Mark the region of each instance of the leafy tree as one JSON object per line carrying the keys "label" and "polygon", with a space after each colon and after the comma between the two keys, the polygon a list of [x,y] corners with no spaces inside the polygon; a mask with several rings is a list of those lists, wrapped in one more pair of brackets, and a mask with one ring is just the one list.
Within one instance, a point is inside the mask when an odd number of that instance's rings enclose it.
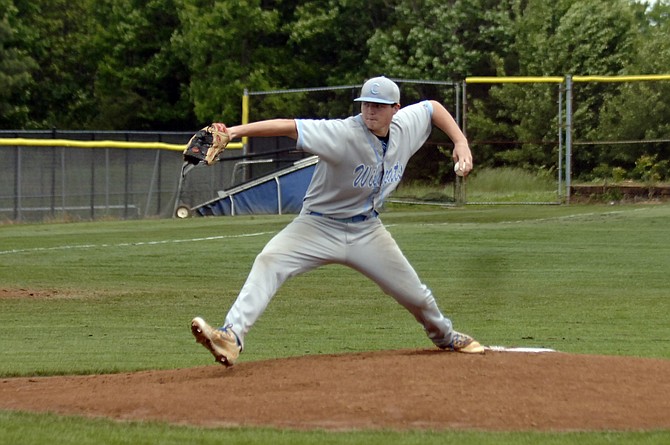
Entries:
{"label": "leafy tree", "polygon": [[103,0],[97,2],[95,11],[96,29],[94,46],[97,52],[95,78],[95,95],[98,111],[90,121],[93,128],[171,130],[192,129],[196,125],[188,92],[185,87],[189,81],[188,70],[172,45],[171,39],[180,25],[175,0]]}
{"label": "leafy tree", "polygon": [[300,64],[299,78],[293,80],[305,82],[305,77],[309,79],[307,85],[315,86],[360,83],[366,77],[386,73],[387,67],[382,66],[380,71],[375,69],[370,70],[366,63],[368,56],[368,41],[377,30],[389,28],[396,1],[378,0],[313,0],[302,2],[296,7],[294,19],[284,26],[288,33],[292,50]]}
{"label": "leafy tree", "polygon": [[512,37],[509,33],[509,23],[508,12],[511,2],[503,0],[427,0],[419,2],[408,0],[400,0],[396,4],[391,26],[377,28],[369,42],[370,50],[369,66],[371,70],[382,69],[394,76],[409,79],[459,80],[472,75],[490,75],[494,74],[493,55],[504,56]]}
{"label": "leafy tree", "polygon": [[95,59],[90,52],[91,33],[93,29],[90,12],[94,5],[94,0],[82,0],[75,2],[67,0],[14,0],[18,11],[17,17],[25,24],[21,37],[23,46],[39,67],[33,73],[33,80],[26,92],[27,102],[30,109],[28,126],[38,128],[50,127],[71,128],[80,128],[90,115],[93,99],[93,78]]}
{"label": "leafy tree", "polygon": [[[504,85],[472,85],[468,90],[473,99],[468,109],[468,134],[476,143],[479,163],[488,166],[513,165],[529,168],[553,165],[556,154],[544,141],[554,141],[556,137],[556,109],[557,88],[550,84],[506,84]],[[545,1],[514,1],[508,12],[509,32],[513,37],[509,51],[494,58],[496,74],[500,76],[553,76],[562,74],[553,63],[555,56],[551,41],[555,35],[561,19],[573,1],[560,0],[549,5]]]}
{"label": "leafy tree", "polygon": [[[645,81],[624,83],[620,86],[618,95],[607,102],[600,111],[597,135],[604,140],[636,141],[643,140],[670,140],[670,106],[667,100],[670,95],[670,81],[665,81]],[[645,11],[638,12],[638,38],[633,60],[627,70],[631,74],[644,74],[667,73],[670,62],[670,42],[667,38],[670,33],[670,2],[658,2]],[[670,143],[666,142],[607,145],[602,145],[599,160],[601,168],[607,170],[606,176],[611,176],[614,169],[622,169],[632,175],[640,159],[657,159],[658,163],[670,160]],[[667,173],[660,179],[669,180]]]}
{"label": "leafy tree", "polygon": [[245,88],[253,90],[281,89],[291,55],[286,46],[287,37],[281,32],[280,13],[274,6],[282,2],[263,2],[256,0],[241,2],[234,0],[176,0],[181,29],[172,37],[175,47],[189,71],[188,91],[197,120],[203,122],[218,120],[229,122],[239,121],[241,113],[241,97]]}
{"label": "leafy tree", "polygon": [[[614,75],[623,73],[630,64],[635,51],[635,15],[630,3],[625,0],[560,0],[549,4],[541,0],[517,1],[512,11],[515,29],[514,57],[499,62],[499,73],[505,75],[553,76],[566,74],[593,75]],[[554,164],[556,158],[555,145],[550,143],[557,138],[557,89],[539,85],[505,85],[491,88],[491,95],[496,101],[495,115],[481,102],[475,102],[475,111],[482,114],[471,120],[471,133],[482,139],[493,139],[501,135],[514,135],[516,146],[495,150],[492,146],[489,162],[544,167]],[[575,138],[583,140],[592,137],[598,125],[599,112],[607,101],[618,94],[618,86],[611,84],[590,83],[574,85],[574,107]],[[597,165],[597,153],[589,148],[574,152],[576,171],[588,172]]]}
{"label": "leafy tree", "polygon": [[32,78],[32,73],[36,67],[35,62],[20,45],[18,37],[21,33],[22,26],[17,19],[17,10],[12,0],[0,0],[0,128],[20,128],[27,122],[29,112],[28,99],[24,90],[30,85]]}
{"label": "leafy tree", "polygon": [[[663,0],[650,5],[629,0],[393,0],[80,0],[0,0],[0,126],[5,128],[190,129],[217,119],[237,123],[241,117],[241,99],[244,88],[254,92],[334,85],[358,85],[366,77],[382,74],[395,78],[452,81],[475,75],[562,76],[566,74],[608,75],[667,72],[670,61],[670,2]],[[553,167],[557,155],[557,84],[520,85],[497,86],[468,85],[467,129],[479,165],[516,165],[532,169]],[[578,83],[574,85],[575,140],[664,139],[670,134],[669,82],[640,82],[636,83]],[[357,88],[334,91],[252,96],[252,119],[281,116],[336,117],[355,112],[351,100]],[[649,144],[578,146],[574,153],[575,170],[587,177],[593,171],[634,169],[653,160],[659,165],[670,156],[667,144]],[[448,103],[455,94],[453,87],[405,82],[401,84],[404,104],[428,97]],[[438,153],[446,146],[437,134]]]}
{"label": "leafy tree", "polygon": [[[470,75],[495,75],[495,60],[507,57],[513,37],[511,33],[509,10],[512,2],[505,0],[427,0],[419,2],[411,0],[399,0],[395,6],[388,26],[377,28],[368,43],[370,54],[366,64],[368,72],[383,73],[395,78],[446,81],[459,81]],[[421,150],[412,162],[425,172],[432,166],[432,179],[441,183],[447,178],[445,164],[450,164],[451,143],[445,136],[436,131],[431,140],[437,144],[435,150]],[[453,86],[441,86],[417,83],[410,86],[404,82],[401,86],[403,102],[410,103],[427,98],[440,100],[455,113],[452,101],[455,91]],[[474,148],[478,164],[484,158],[479,146]]]}
{"label": "leafy tree", "polygon": [[[292,56],[288,70],[291,75],[285,79],[293,88],[349,85],[360,85],[366,77],[382,74],[386,74],[386,69],[370,70],[366,64],[368,57],[368,41],[377,29],[388,27],[394,4],[386,0],[313,0],[298,3],[293,14],[286,16],[282,29],[287,33],[289,49]],[[337,93],[311,93],[295,99],[291,98],[294,108],[290,114],[314,117],[342,117],[356,112],[350,101],[357,90],[353,88]]]}

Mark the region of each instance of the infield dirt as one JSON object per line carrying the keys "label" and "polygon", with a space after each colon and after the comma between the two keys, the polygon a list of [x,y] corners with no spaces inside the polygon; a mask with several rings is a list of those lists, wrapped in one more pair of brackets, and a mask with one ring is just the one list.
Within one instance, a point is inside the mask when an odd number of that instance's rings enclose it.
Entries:
{"label": "infield dirt", "polygon": [[152,420],[211,427],[226,426],[264,426],[299,429],[326,429],[330,430],[375,429],[405,430],[410,429],[470,429],[500,431],[538,430],[542,431],[670,429],[670,360],[557,353],[488,352],[484,355],[468,355],[429,349],[386,351],[341,355],[316,355],[283,359],[240,363],[231,368],[215,365],[197,368],[102,375],[41,377],[0,379],[0,409],[36,411],[124,420]]}

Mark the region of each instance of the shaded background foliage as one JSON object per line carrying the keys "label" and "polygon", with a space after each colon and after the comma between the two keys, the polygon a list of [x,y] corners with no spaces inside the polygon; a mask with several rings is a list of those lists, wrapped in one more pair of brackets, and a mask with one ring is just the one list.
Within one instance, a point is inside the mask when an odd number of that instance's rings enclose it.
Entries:
{"label": "shaded background foliage", "polygon": [[[670,61],[670,1],[660,0],[649,6],[645,1],[621,0],[333,0],[77,0],[0,0],[0,129],[191,130],[211,121],[240,122],[242,92],[360,84],[364,78],[380,74],[405,79],[460,81],[467,76],[523,76],[604,75],[667,73]],[[475,143],[478,163],[487,166],[517,166],[532,170],[555,168],[557,129],[557,85],[506,85],[469,87],[468,136]],[[670,108],[667,104],[670,82],[643,82],[622,84],[580,84],[575,86],[575,140],[597,141],[670,138]],[[652,160],[661,179],[668,179],[662,164],[670,155],[667,141],[647,144],[605,144],[577,147],[574,161],[586,177],[610,176],[618,169],[634,169],[642,159]],[[254,102],[253,119],[282,116],[337,117],[355,112],[348,91],[335,94],[301,94],[268,96]],[[451,107],[452,88],[416,85],[402,90],[404,103],[436,97]]]}

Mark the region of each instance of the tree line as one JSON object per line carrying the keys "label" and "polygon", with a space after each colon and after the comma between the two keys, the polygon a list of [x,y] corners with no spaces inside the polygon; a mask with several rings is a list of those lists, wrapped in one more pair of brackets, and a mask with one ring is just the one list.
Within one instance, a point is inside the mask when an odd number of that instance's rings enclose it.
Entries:
{"label": "tree line", "polygon": [[[670,72],[670,1],[653,2],[624,0],[309,0],[0,0],[0,129],[183,130],[190,131],[212,121],[239,122],[243,89],[261,91],[358,84],[368,77],[383,74],[393,78],[460,81],[469,76],[531,76],[661,74]],[[670,81],[620,83],[592,83],[575,85],[574,140],[603,142],[576,147],[573,160],[585,179],[638,175],[638,179],[667,180],[669,175],[670,142],[611,144],[607,141],[670,140]],[[532,169],[555,168],[557,129],[556,86],[507,84],[468,88],[468,137],[477,142],[476,155],[480,165],[497,166],[512,165]],[[316,98],[297,101],[269,97],[258,104],[257,117],[294,117],[308,110],[320,110],[324,117],[347,113],[340,105]],[[449,91],[426,87],[410,93],[418,100],[428,94],[449,95]]]}

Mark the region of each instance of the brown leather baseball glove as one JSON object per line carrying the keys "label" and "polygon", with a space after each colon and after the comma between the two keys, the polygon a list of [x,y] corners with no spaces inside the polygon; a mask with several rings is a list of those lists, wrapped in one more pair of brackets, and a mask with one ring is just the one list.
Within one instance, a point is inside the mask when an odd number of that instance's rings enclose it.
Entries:
{"label": "brown leather baseball glove", "polygon": [[184,159],[187,163],[196,164],[205,163],[210,166],[219,160],[219,156],[225,149],[230,139],[226,126],[222,123],[214,123],[196,132],[187,145],[183,153]]}

